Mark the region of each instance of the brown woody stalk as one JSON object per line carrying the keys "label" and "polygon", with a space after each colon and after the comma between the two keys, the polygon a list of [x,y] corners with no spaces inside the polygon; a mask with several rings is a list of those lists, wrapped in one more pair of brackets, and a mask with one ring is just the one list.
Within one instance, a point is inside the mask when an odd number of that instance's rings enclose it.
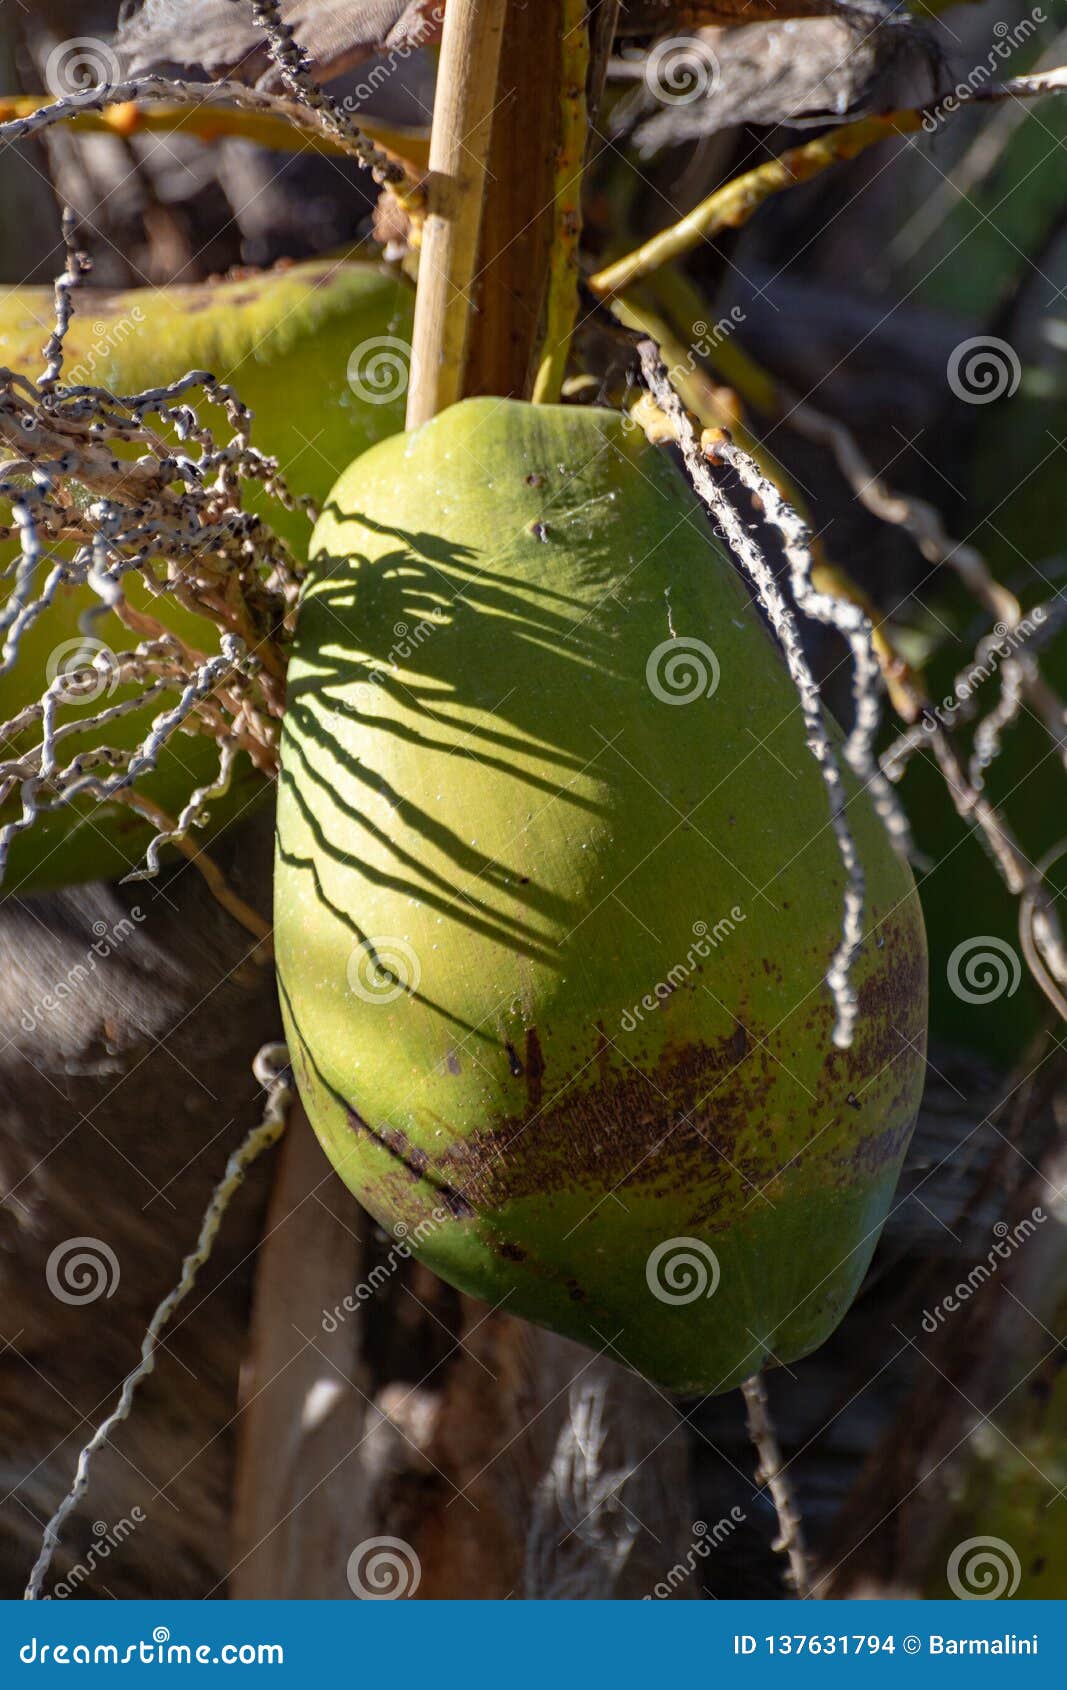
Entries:
{"label": "brown woody stalk", "polygon": [[422,233],[412,352],[412,374],[408,397],[407,422],[409,429],[425,422],[462,396],[467,347],[476,306],[475,290],[479,237],[487,188],[486,170],[497,91],[507,0],[450,0],[445,22],[431,136],[427,215]]}

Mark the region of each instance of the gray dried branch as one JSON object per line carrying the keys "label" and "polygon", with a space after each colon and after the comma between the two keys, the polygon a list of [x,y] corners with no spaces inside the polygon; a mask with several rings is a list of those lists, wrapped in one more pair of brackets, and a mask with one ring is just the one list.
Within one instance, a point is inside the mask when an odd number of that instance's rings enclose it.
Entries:
{"label": "gray dried branch", "polygon": [[88,272],[89,262],[85,254],[78,250],[75,237],[75,219],[70,207],[65,207],[62,216],[62,233],[67,259],[65,270],[56,278],[54,286],[55,308],[55,324],[44,350],[46,366],[38,384],[42,391],[52,388],[59,379],[62,367],[64,339],[73,313],[72,291],[79,286]]}
{"label": "gray dried branch", "polygon": [[417,198],[420,188],[408,175],[400,163],[374,144],[342,114],[266,92],[250,89],[234,80],[210,83],[173,80],[157,75],[130,78],[69,94],[28,114],[0,123],[0,142],[19,142],[83,112],[100,112],[109,106],[153,102],[193,106],[228,106],[257,114],[281,117],[299,129],[309,130],[330,141],[369,170],[376,181]]}
{"label": "gray dried branch", "polygon": [[162,848],[187,837],[190,828],[196,825],[211,801],[225,796],[230,791],[239,745],[235,739],[224,739],[219,743],[220,762],[218,774],[212,782],[196,788],[177,817],[174,828],[158,834],[148,847],[145,866],[125,876],[124,880],[130,882],[154,877],[158,872]]}
{"label": "gray dried branch", "polygon": [[845,744],[845,757],[854,773],[867,786],[880,817],[898,849],[906,853],[912,848],[909,823],[874,755],[874,748],[881,720],[882,671],[874,647],[872,622],[860,604],[816,590],[812,577],[815,566],[808,526],[748,454],[730,442],[715,442],[714,453],[733,468],[744,486],[758,498],[765,519],[781,533],[794,600],[804,614],[836,630],[848,644],[853,664],[854,722]]}
{"label": "gray dried branch", "polygon": [[[403,169],[363,135],[343,107],[319,86],[312,75],[309,57],[296,41],[293,26],[282,19],[279,0],[247,0],[255,24],[262,30],[268,53],[290,95],[299,107],[313,114],[327,132],[340,144],[350,146],[356,156],[372,173],[379,182],[398,185],[404,181]],[[230,0],[231,6],[244,6],[246,0]]]}
{"label": "gray dried branch", "polygon": [[[999,810],[969,781],[949,735],[936,719],[928,733],[929,742],[958,816],[979,831],[1008,890],[1020,898],[1020,931],[1024,950],[1038,984],[1060,1015],[1067,1019],[1064,991],[1067,987],[1067,949],[1052,892],[1046,879],[1047,865],[1032,865]],[[1034,967],[1035,955],[1040,966]]]}
{"label": "gray dried branch", "polygon": [[756,1482],[767,1489],[775,1508],[780,1533],[773,1546],[776,1552],[786,1556],[788,1567],[788,1581],[798,1599],[807,1599],[811,1590],[811,1573],[800,1514],[793,1490],[785,1471],[762,1377],[758,1372],[745,1380],[741,1387],[746,1409],[747,1429],[758,1458]]}
{"label": "gray dried branch", "polygon": [[1004,734],[1027,703],[1048,733],[1061,760],[1067,765],[1067,709],[1042,674],[1035,654],[1063,625],[1067,611],[1062,595],[1024,611],[1016,595],[995,578],[980,551],[970,543],[951,539],[937,509],[930,502],[892,490],[870,465],[847,426],[803,402],[790,400],[786,414],[790,423],[808,438],[830,445],[840,469],[858,499],[874,516],[909,533],[927,562],[951,568],[986,611],[997,619],[991,632],[980,639],[971,662],[955,676],[952,723],[964,726],[978,714],[981,685],[995,672],[1001,687],[996,705],[976,726],[966,772],[937,710],[925,705],[921,719],[893,741],[880,760],[887,779],[898,782],[910,757],[927,746],[932,750],[957,813],[981,834],[993,862],[1009,890],[1020,899],[1020,929],[1023,948],[1036,980],[1059,1014],[1067,1019],[1067,950],[1043,869],[1030,864],[1003,816],[984,794],[985,773],[1003,748]]}
{"label": "gray dried branch", "polygon": [[[22,810],[0,828],[0,880],[12,840],[42,814],[89,792],[101,799],[127,794],[156,763],[165,744],[178,730],[208,733],[226,747],[245,749],[262,772],[271,773],[284,697],[285,649],[302,567],[260,516],[242,507],[244,483],[253,482],[289,510],[296,506],[273,461],[251,446],[251,415],[232,388],[205,372],[192,372],[168,386],[126,396],[62,382],[63,341],[71,316],[73,291],[85,269],[67,220],[68,263],[56,286],[56,320],[45,351],[46,369],[40,384],[0,369],[0,499],[9,501],[21,545],[0,617],[0,674],[15,668],[24,638],[68,585],[96,596],[81,618],[87,657],[56,674],[2,729],[21,741],[0,763],[0,803],[19,791]],[[126,578],[138,576],[161,603],[170,598],[216,625],[220,650],[208,655],[193,650],[125,595]],[[101,742],[64,763],[63,744],[71,735],[97,732],[156,701],[162,706],[138,744],[118,750]],[[110,611],[141,638],[130,652],[95,651],[89,630],[97,617]],[[201,819],[205,804],[224,789],[217,783],[192,795],[178,822],[179,831]],[[87,715],[83,706],[122,682],[138,691]],[[222,412],[232,437],[220,442],[193,400]],[[231,753],[225,750],[221,777],[228,784]]]}
{"label": "gray dried branch", "polygon": [[[850,430],[841,422],[816,410],[805,402],[788,400],[787,416],[790,424],[809,439],[830,445],[843,476],[863,506],[880,520],[903,529],[914,541],[922,556],[930,563],[951,568],[982,606],[1009,629],[1017,629],[1023,621],[1023,610],[1016,596],[994,577],[980,551],[970,543],[950,538],[939,511],[929,501],[891,489],[867,461]],[[1063,743],[1064,706],[1035,670],[1026,672],[1023,689],[1060,747]],[[1054,607],[1043,607],[1051,617]]]}
{"label": "gray dried branch", "polygon": [[842,1049],[851,1044],[858,1012],[857,994],[852,979],[853,966],[862,944],[865,889],[865,872],[846,817],[847,792],[823,713],[818,687],[804,653],[794,613],[778,585],[772,568],[722,486],[715,478],[684,406],[672,386],[655,341],[642,340],[638,347],[644,379],[657,405],[669,420],[694,489],[721,528],[732,553],[748,577],[777,638],[802,706],[808,747],[819,768],[829,799],[830,824],[845,875],[842,936],[825,976],[837,1011],[833,1040]]}

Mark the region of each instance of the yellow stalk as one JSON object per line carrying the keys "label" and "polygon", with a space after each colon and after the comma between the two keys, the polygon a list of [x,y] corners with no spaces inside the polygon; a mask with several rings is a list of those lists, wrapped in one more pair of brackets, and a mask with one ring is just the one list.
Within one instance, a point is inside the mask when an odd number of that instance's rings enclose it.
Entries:
{"label": "yellow stalk", "polygon": [[881,117],[873,117],[832,130],[817,139],[797,147],[731,180],[706,198],[686,216],[633,251],[593,275],[586,284],[597,297],[606,298],[631,289],[638,282],[728,228],[740,226],[772,195],[813,177],[835,163],[852,158],[877,142],[921,128],[922,112],[900,111]]}
{"label": "yellow stalk", "polygon": [[[227,136],[245,139],[275,150],[300,151],[308,149],[331,156],[346,156],[346,149],[316,129],[307,128],[282,116],[208,105],[127,102],[100,110],[72,113],[67,121],[72,129],[127,137],[140,133],[167,133],[181,131],[207,143]],[[409,174],[417,177],[427,169],[429,157],[428,134],[400,128],[360,116],[361,131],[403,165]],[[27,117],[42,107],[55,103],[53,96],[34,95],[0,96],[0,123]]]}
{"label": "yellow stalk", "polygon": [[463,396],[466,358],[472,320],[475,314],[479,240],[487,188],[487,164],[498,85],[507,0],[451,0],[445,15],[431,135],[427,211],[422,231],[407,415],[409,429],[428,420]]}

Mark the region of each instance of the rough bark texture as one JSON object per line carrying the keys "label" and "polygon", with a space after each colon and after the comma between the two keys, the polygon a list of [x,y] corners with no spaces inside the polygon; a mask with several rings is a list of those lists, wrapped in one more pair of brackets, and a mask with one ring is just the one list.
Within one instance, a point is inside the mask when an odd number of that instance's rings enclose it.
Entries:
{"label": "rough bark texture", "polygon": [[[0,1207],[3,1353],[0,1357],[0,1453],[5,1501],[0,1566],[4,1595],[20,1592],[44,1522],[68,1487],[78,1448],[111,1404],[156,1302],[169,1290],[227,1155],[257,1118],[262,1100],[249,1066],[257,1048],[279,1029],[271,971],[244,963],[252,941],[214,902],[197,873],[182,865],[153,885],[88,887],[36,900],[7,899],[0,907],[0,939],[6,963],[0,981],[0,1149],[5,1197]],[[200,1290],[177,1323],[156,1372],[116,1449],[102,1460],[84,1512],[56,1562],[56,1580],[85,1556],[97,1520],[112,1528],[138,1506],[147,1519],[84,1587],[85,1595],[200,1595],[224,1570],[224,1530],[232,1466],[231,1422],[255,1246],[269,1171],[262,1167],[238,1202]],[[114,1254],[119,1276],[112,1296],[81,1304],[62,1301],[48,1287],[51,1252],[76,1236],[96,1239]],[[264,911],[270,829],[265,819],[241,835],[242,871],[227,865],[244,894]]]}

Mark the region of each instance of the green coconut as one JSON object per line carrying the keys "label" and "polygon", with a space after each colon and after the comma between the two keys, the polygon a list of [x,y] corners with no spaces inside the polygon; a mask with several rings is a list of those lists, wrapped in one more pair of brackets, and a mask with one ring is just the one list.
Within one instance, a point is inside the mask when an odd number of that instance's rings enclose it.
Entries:
{"label": "green coconut", "polygon": [[[321,501],[353,454],[402,427],[412,304],[410,287],[379,264],[335,260],[307,263],[225,282],[116,293],[81,292],[66,342],[64,380],[129,394],[170,383],[192,370],[206,370],[230,384],[254,413],[252,443],[278,461],[292,491]],[[124,805],[87,798],[43,817],[13,843],[4,890],[22,892],[124,873],[141,861],[154,830]],[[0,678],[0,722],[9,720],[42,692],[51,660],[71,664],[82,647],[78,618],[99,600],[87,589],[66,589],[24,639],[16,665]],[[0,290],[0,363],[32,377],[42,370],[41,348],[55,316],[52,289],[25,287]],[[165,747],[155,773],[139,782],[139,790],[173,815],[197,787],[214,779],[218,750],[204,735],[182,735]],[[149,597],[128,579],[127,594],[196,650],[215,654],[220,638],[214,624],[165,599]],[[123,749],[141,742],[155,712],[174,703],[170,695],[161,703],[67,742],[73,755],[105,739]],[[229,795],[213,802],[206,838],[235,819],[266,789],[244,757]],[[287,512],[249,484],[248,500],[303,557],[311,534],[304,511]],[[94,621],[88,648],[128,649],[134,637],[113,614]],[[229,430],[221,409],[205,405],[201,414],[225,440]],[[120,700],[131,689],[118,689],[83,707],[83,715]],[[14,561],[19,547],[16,539],[0,543],[0,569]],[[13,798],[0,812],[0,822],[19,815],[19,802]],[[24,741],[5,742],[4,756],[17,754]],[[0,604],[11,589],[0,579]]]}
{"label": "green coconut", "polygon": [[853,788],[848,813],[867,872],[866,938],[855,976],[861,1012],[852,1048],[835,1048],[827,966],[840,935],[843,875],[795,692],[776,648],[672,459],[611,412],[474,399],[363,455],[338,482],[316,530],[290,671],[277,822],[276,947],[286,1029],[301,1095],[330,1160],[363,1204],[435,1271],[464,1290],[611,1354],[675,1390],[725,1391],[766,1361],[794,1359],[824,1340],[855,1296],[887,1210],[920,1100],[925,1030],[925,938],[915,889],[864,795]]}

